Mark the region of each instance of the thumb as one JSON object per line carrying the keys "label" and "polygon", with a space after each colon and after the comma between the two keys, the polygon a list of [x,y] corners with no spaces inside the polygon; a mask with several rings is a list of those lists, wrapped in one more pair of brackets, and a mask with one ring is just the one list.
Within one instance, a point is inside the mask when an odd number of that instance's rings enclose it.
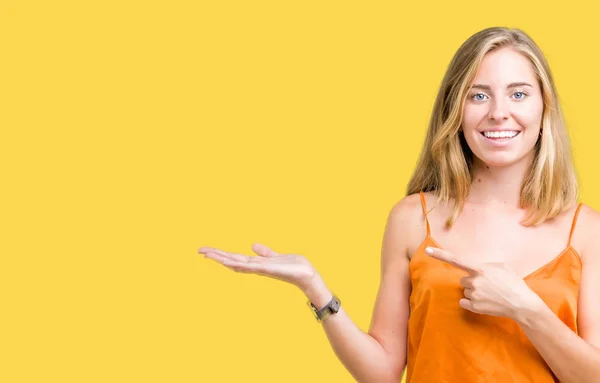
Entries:
{"label": "thumb", "polygon": [[271,257],[278,256],[279,254],[273,250],[266,246],[261,244],[256,243],[252,245],[252,250],[257,254],[264,257]]}

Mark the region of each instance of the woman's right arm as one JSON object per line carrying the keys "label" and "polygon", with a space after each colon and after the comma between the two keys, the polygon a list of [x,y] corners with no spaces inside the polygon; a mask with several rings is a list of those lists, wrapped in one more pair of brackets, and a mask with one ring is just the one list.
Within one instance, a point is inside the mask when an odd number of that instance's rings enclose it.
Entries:
{"label": "woman's right arm", "polygon": [[[389,213],[384,234],[381,255],[381,278],[369,331],[365,332],[356,326],[341,306],[337,314],[331,315],[321,322],[328,338],[337,357],[356,380],[362,383],[398,383],[406,366],[407,332],[409,309],[410,281],[408,271],[409,260],[408,253],[410,236],[415,232],[415,222],[419,222],[414,212],[420,209],[419,201],[413,196],[408,196],[396,204]],[[328,289],[318,272],[310,285],[303,290],[308,299],[318,308],[324,307],[332,297],[332,292]]]}
{"label": "woman's right arm", "polygon": [[[381,279],[369,331],[365,332],[356,326],[342,307],[337,313],[329,316],[321,322],[336,355],[353,377],[360,383],[396,383],[400,381],[406,364],[407,330],[409,311],[410,280],[408,275],[410,239],[423,237],[419,222],[420,203],[418,194],[406,197],[393,206],[389,214],[384,234],[381,258]],[[248,256],[209,247],[202,247],[197,251],[237,272],[252,273],[278,279],[298,286],[318,309],[324,306],[332,299],[332,294],[319,274],[304,256],[293,254],[280,254],[261,244],[253,244],[253,250],[260,256]]]}

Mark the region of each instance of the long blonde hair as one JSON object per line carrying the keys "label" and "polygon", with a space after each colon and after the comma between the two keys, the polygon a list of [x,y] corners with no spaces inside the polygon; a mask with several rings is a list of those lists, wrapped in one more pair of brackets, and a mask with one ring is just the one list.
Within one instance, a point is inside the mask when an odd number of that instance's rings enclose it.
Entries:
{"label": "long blonde hair", "polygon": [[462,121],[464,105],[470,87],[485,54],[501,47],[510,46],[530,60],[539,82],[544,104],[541,127],[542,134],[535,147],[535,157],[522,185],[520,200],[520,206],[527,209],[527,215],[522,224],[530,226],[539,224],[555,216],[578,200],[577,179],[571,159],[571,149],[554,82],[548,63],[539,47],[527,34],[520,30],[501,27],[491,27],[478,32],[465,41],[454,55],[444,77],[435,101],[422,151],[415,170],[407,187],[407,195],[423,191],[434,191],[441,203],[454,199],[453,213],[446,221],[446,228],[451,227],[460,214],[471,188],[473,155],[464,138],[459,132]]}

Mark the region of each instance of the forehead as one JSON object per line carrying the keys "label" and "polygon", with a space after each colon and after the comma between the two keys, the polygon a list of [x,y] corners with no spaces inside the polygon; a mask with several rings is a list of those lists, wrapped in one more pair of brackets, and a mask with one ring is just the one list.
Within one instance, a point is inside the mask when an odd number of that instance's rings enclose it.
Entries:
{"label": "forehead", "polygon": [[527,81],[533,84],[536,82],[536,76],[532,64],[529,59],[519,52],[510,47],[505,47],[489,52],[484,56],[473,83],[493,85],[504,85],[515,82]]}

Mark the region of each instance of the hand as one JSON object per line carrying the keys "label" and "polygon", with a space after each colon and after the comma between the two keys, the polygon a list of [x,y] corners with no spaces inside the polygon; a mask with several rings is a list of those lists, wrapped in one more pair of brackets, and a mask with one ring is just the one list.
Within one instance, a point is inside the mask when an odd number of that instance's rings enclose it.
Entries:
{"label": "hand", "polygon": [[297,286],[304,290],[310,285],[313,280],[318,274],[310,262],[303,255],[289,254],[280,254],[269,248],[261,244],[252,244],[252,250],[259,256],[249,256],[228,252],[210,247],[201,247],[197,253],[205,253],[204,257],[215,260],[228,268],[238,272],[255,274],[269,277],[287,282]]}
{"label": "hand", "polygon": [[537,310],[544,303],[538,295],[530,289],[526,282],[509,268],[500,263],[484,263],[480,265],[472,262],[458,261],[452,253],[438,248],[429,247],[425,250],[427,255],[450,264],[469,273],[469,275],[461,278],[460,283],[464,290],[464,298],[459,300],[459,305],[465,309],[475,313],[506,317],[519,321],[525,311]]}

